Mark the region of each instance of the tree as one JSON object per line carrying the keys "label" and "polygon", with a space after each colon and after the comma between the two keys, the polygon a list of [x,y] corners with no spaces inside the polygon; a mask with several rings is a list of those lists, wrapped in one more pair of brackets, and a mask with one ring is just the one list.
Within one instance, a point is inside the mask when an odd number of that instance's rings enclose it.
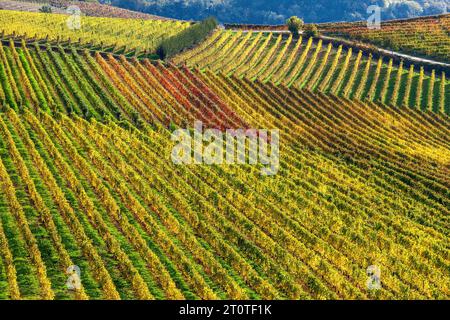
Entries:
{"label": "tree", "polygon": [[319,32],[318,28],[316,24],[309,24],[305,26],[304,31],[304,35],[307,37],[317,37],[319,36]]}
{"label": "tree", "polygon": [[202,22],[193,24],[192,26],[173,36],[162,41],[156,52],[161,59],[165,59],[174,55],[180,52],[185,49],[193,46],[201,42],[217,27],[218,23],[215,18],[211,17],[204,20]]}
{"label": "tree", "polygon": [[52,9],[51,6],[47,5],[42,6],[39,10],[42,13],[52,13]]}
{"label": "tree", "polygon": [[298,38],[299,34],[299,32],[303,27],[304,23],[302,19],[301,19],[296,16],[293,16],[288,19],[287,19],[286,23],[290,32],[293,34],[293,37]]}

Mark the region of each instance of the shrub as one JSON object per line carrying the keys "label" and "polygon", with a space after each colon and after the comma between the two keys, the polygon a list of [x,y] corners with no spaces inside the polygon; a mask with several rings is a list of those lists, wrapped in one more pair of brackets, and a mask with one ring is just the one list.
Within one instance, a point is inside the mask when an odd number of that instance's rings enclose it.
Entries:
{"label": "shrub", "polygon": [[304,35],[307,37],[317,37],[319,36],[319,32],[318,28],[316,24],[309,24],[305,26],[304,31]]}

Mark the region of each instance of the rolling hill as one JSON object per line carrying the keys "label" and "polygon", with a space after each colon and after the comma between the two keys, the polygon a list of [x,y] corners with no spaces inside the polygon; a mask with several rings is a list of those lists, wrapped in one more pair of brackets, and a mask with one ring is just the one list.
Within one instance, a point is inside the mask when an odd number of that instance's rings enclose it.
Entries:
{"label": "rolling hill", "polygon": [[420,18],[385,22],[381,24],[381,29],[368,29],[366,23],[349,23],[323,24],[320,28],[323,33],[339,37],[343,37],[371,43],[386,48],[396,51],[406,52],[416,56],[422,56],[427,57],[448,63],[450,63],[450,40],[449,36],[450,24],[450,14],[434,16]]}
{"label": "rolling hill", "polygon": [[0,3],[0,10],[24,11],[29,12],[40,12],[43,7],[47,6],[51,7],[51,13],[68,14],[68,8],[71,6],[75,6],[79,8],[84,16],[101,17],[134,19],[153,20],[170,20],[170,19],[162,17],[116,7],[95,2],[79,1],[53,0],[43,0],[25,1],[3,0]]}
{"label": "rolling hill", "polygon": [[11,38],[21,38],[34,41],[45,40],[45,42],[73,42],[80,46],[87,46],[99,50],[126,54],[131,50],[134,54],[143,53],[154,53],[163,40],[183,31],[191,26],[190,23],[178,21],[152,20],[93,17],[70,17],[66,15],[2,10],[0,14],[2,37]]}
{"label": "rolling hill", "polygon": [[118,7],[186,20],[198,20],[211,16],[215,16],[223,23],[274,24],[283,24],[287,18],[294,15],[302,18],[309,23],[368,20],[369,15],[367,11],[369,6],[376,5],[380,7],[383,20],[418,17],[419,16],[440,14],[449,12],[450,8],[447,0],[417,0],[413,1],[405,0],[364,0],[360,1],[346,0],[252,0],[214,0],[210,1],[198,0],[174,0],[170,1],[162,0],[107,0],[112,4]]}
{"label": "rolling hill", "polygon": [[[152,300],[343,299],[449,299],[450,291],[449,265],[450,163],[449,83],[446,75],[435,66],[397,62],[326,38],[296,39],[284,33],[214,29],[207,39],[166,60],[147,59],[161,43],[182,37],[197,42],[200,32],[189,23],[178,21],[83,17],[83,30],[65,31],[63,15],[0,11],[3,32],[0,44],[0,299]],[[249,159],[245,163],[214,164],[178,163],[173,158],[175,135],[181,128],[195,135],[194,124],[199,121],[217,134],[260,129],[258,135],[269,139],[258,150],[270,147],[274,175],[261,175],[267,163],[252,163],[253,155],[237,148],[232,157]],[[368,285],[369,270],[380,269],[380,286],[374,289]],[[188,154],[195,157],[207,147],[201,144]],[[273,130],[279,132],[278,148]]]}
{"label": "rolling hill", "polygon": [[329,40],[315,39],[293,39],[291,35],[266,32],[229,31],[216,31],[207,41],[194,49],[181,54],[173,59],[174,63],[225,74],[260,82],[324,92],[363,100],[378,101],[396,106],[404,106],[444,113],[448,113],[449,85],[445,72],[430,71],[427,75],[422,67],[402,62],[394,63],[392,58],[380,56],[376,58],[363,50],[342,45]]}

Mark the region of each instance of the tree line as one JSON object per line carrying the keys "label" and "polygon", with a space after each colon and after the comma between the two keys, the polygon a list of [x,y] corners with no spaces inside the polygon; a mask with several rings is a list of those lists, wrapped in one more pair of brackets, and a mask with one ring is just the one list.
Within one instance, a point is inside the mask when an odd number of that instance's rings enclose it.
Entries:
{"label": "tree line", "polygon": [[176,35],[172,37],[165,39],[160,45],[157,50],[157,54],[163,59],[170,57],[180,52],[185,49],[193,46],[201,42],[217,27],[218,23],[215,18],[211,17],[206,19],[199,23],[194,24],[190,27]]}

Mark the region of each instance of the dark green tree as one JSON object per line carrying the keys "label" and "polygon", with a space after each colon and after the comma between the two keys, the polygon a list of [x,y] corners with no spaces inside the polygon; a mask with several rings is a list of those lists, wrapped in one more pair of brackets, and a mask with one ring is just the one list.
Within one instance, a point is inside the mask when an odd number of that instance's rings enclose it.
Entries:
{"label": "dark green tree", "polygon": [[52,7],[48,5],[44,5],[38,10],[42,13],[52,13]]}
{"label": "dark green tree", "polygon": [[164,40],[158,48],[157,53],[161,59],[165,59],[170,57],[178,53],[187,48],[189,48],[201,42],[216,28],[218,24],[216,18],[209,18],[199,23],[196,23],[174,36]]}
{"label": "dark green tree", "polygon": [[302,30],[302,29],[304,25],[304,21],[296,16],[293,16],[286,20],[286,25],[288,26],[288,30],[293,34],[293,37],[298,38],[299,34],[299,31]]}

